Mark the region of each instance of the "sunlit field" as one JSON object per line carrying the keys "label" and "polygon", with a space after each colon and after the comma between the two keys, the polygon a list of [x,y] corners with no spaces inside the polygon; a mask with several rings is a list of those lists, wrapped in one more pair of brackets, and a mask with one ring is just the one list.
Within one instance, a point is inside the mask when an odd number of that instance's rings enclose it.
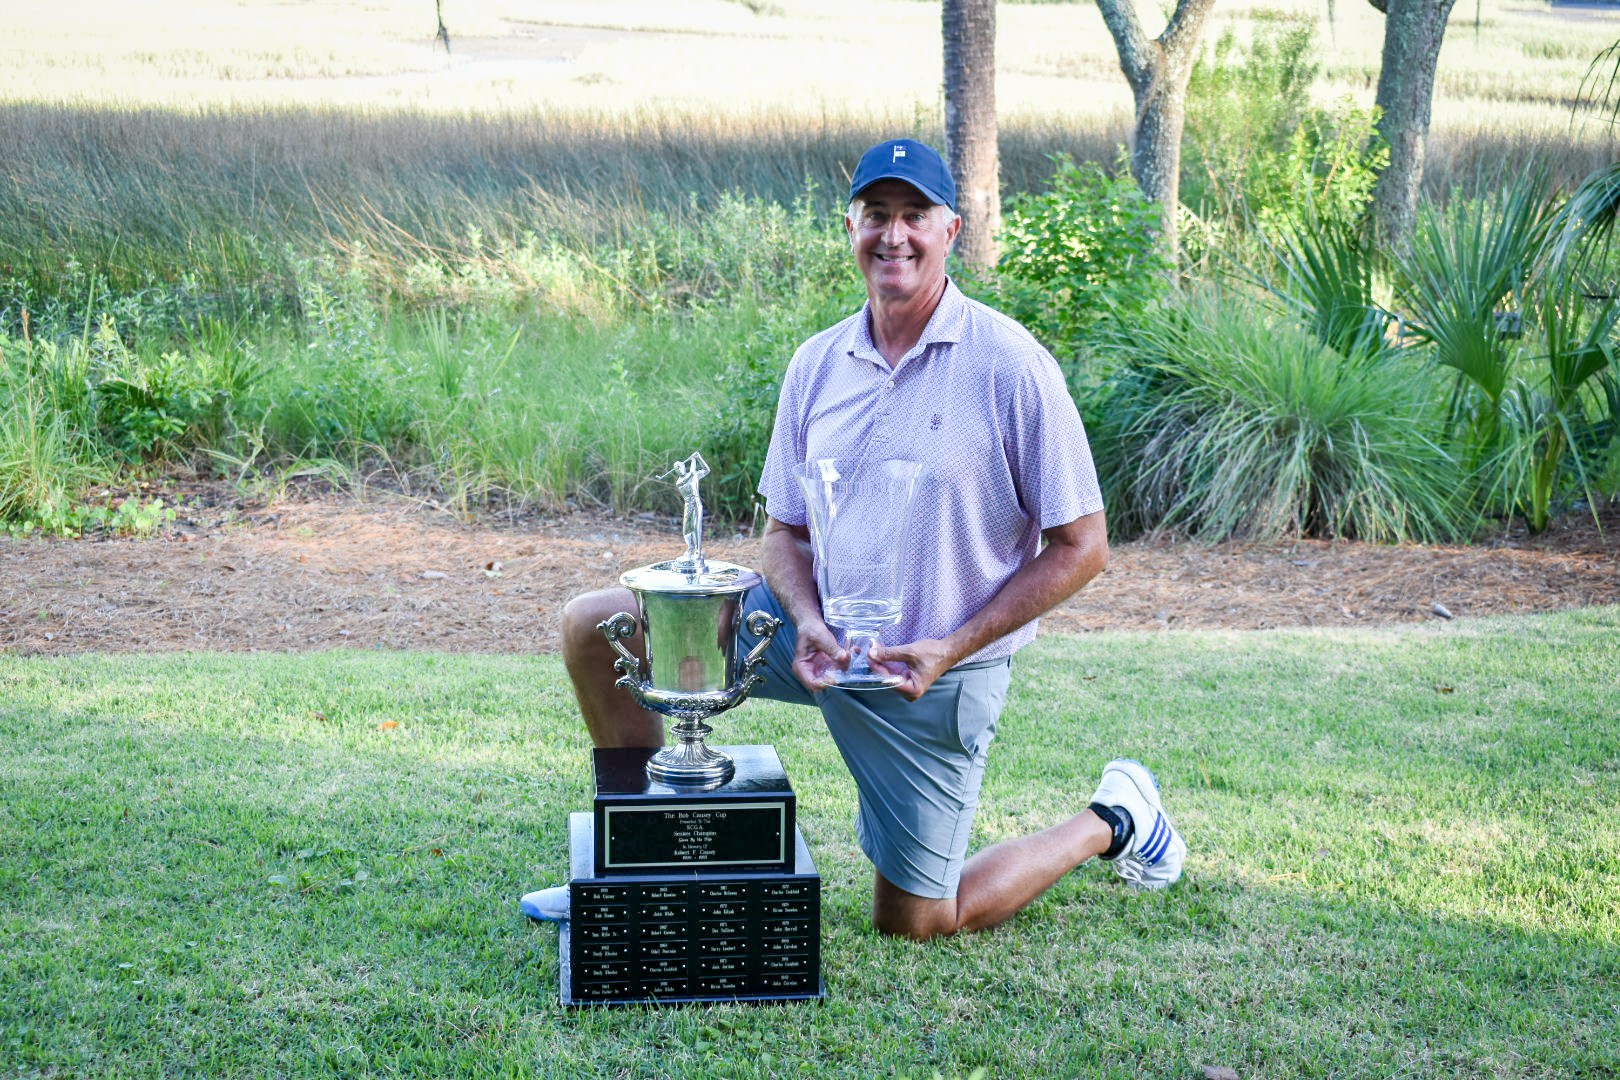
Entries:
{"label": "sunlit field", "polygon": [[[347,236],[380,216],[429,241],[517,215],[551,228],[585,208],[670,207],[726,187],[788,203],[811,181],[835,187],[859,147],[896,130],[937,139],[942,122],[939,5],[918,0],[559,0],[540,5],[507,0],[443,5],[450,52],[436,41],[434,7],[425,0],[379,0],[366,6],[218,0],[183,5],[24,0],[7,4],[0,44],[0,182],[0,271],[36,262],[35,244],[85,263],[75,246],[108,233],[138,261],[155,233],[182,235],[210,222],[236,235],[191,248],[206,268],[246,234],[274,243],[314,228]],[[1594,55],[1620,36],[1620,9],[1486,0],[1456,7],[1440,62],[1427,178],[1432,192],[1473,186],[1480,171],[1533,154],[1571,183],[1614,158],[1614,127],[1577,101]],[[1111,39],[1092,3],[1003,3],[998,7],[997,80],[1006,191],[1038,187],[1058,150],[1111,166],[1130,129],[1131,99]],[[1205,42],[1291,17],[1315,20],[1319,102],[1372,104],[1380,58],[1383,18],[1365,2],[1218,3]]]}
{"label": "sunlit field", "polygon": [[[936,111],[940,103],[940,24],[938,4],[921,0],[558,0],[540,5],[509,0],[444,4],[451,51],[436,45],[433,5],[425,0],[380,0],[366,5],[288,4],[265,0],[211,0],[185,5],[128,4],[99,0],[19,0],[8,5],[0,57],[0,100],[214,108],[223,106],[330,105],[489,113],[567,108],[613,112],[675,108],[750,114],[761,110],[887,116]],[[1485,0],[1455,7],[1439,67],[1435,124],[1442,134],[1488,128],[1569,133],[1570,110],[1586,68],[1599,48],[1620,37],[1620,11],[1604,7]],[[998,7],[998,104],[1006,114],[1056,115],[1108,123],[1130,108],[1130,97],[1100,15],[1092,3],[1003,4]],[[1380,58],[1383,18],[1366,3],[1310,1],[1233,2],[1216,5],[1206,38],[1284,15],[1313,16],[1320,21],[1324,63],[1319,95],[1372,101]],[[1144,22],[1156,32],[1160,16],[1144,4]]]}
{"label": "sunlit field", "polygon": [[[814,182],[827,197],[862,146],[895,131],[938,139],[941,125],[939,6],[919,0],[683,0],[560,0],[539,6],[508,0],[444,4],[450,52],[436,42],[434,8],[424,0],[292,5],[264,0],[211,0],[189,5],[26,0],[8,4],[0,44],[0,275],[31,279],[51,261],[109,266],[115,285],[126,266],[174,276],[174,246],[206,278],[222,263],[256,262],[239,250],[248,243],[307,246],[311,236],[364,237],[368,245],[440,244],[469,232],[572,231],[639,227],[641,210],[669,210],[728,189],[788,204]],[[1456,7],[1440,63],[1427,174],[1430,192],[1477,187],[1480,173],[1534,156],[1569,184],[1614,159],[1614,127],[1577,100],[1594,55],[1620,36],[1620,9],[1486,1]],[[1005,191],[1040,187],[1056,151],[1112,166],[1130,131],[1131,97],[1100,15],[1091,3],[1005,3],[998,6],[998,89]],[[1276,4],[1217,4],[1205,43],[1287,18],[1314,19],[1320,73],[1312,92],[1321,103],[1374,100],[1383,18],[1366,3],[1284,0]]]}

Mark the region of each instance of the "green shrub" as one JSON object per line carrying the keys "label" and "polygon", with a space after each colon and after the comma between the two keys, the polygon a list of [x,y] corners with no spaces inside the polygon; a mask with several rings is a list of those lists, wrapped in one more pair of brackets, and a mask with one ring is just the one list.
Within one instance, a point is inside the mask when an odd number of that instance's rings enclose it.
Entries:
{"label": "green shrub", "polygon": [[1277,204],[1288,185],[1283,160],[1292,135],[1310,108],[1310,91],[1320,68],[1314,56],[1315,19],[1301,15],[1257,22],[1252,42],[1240,45],[1234,28],[1229,26],[1217,38],[1209,52],[1198,57],[1187,87],[1185,141],[1181,198],[1204,215],[1241,216],[1245,209]]}
{"label": "green shrub", "polygon": [[219,359],[188,350],[138,351],[130,346],[115,318],[105,312],[85,323],[77,336],[56,339],[31,337],[18,343],[0,339],[0,346],[16,363],[0,389],[0,399],[30,410],[39,431],[56,430],[70,434],[67,444],[88,458],[115,460],[140,467],[182,457],[213,443],[236,398],[236,383],[214,381],[234,373],[239,384],[244,360]]}
{"label": "green shrub", "polygon": [[108,468],[82,434],[73,429],[64,415],[54,411],[34,389],[23,387],[0,402],[0,524],[13,533],[38,531],[67,536],[80,531],[81,520],[76,511],[88,486],[108,476]]}
{"label": "green shrub", "polygon": [[[1620,312],[1612,299],[1588,296],[1590,263],[1576,249],[1581,231],[1603,232],[1581,192],[1558,211],[1541,173],[1525,172],[1508,179],[1492,198],[1454,201],[1442,211],[1423,208],[1411,243],[1396,259],[1402,275],[1400,299],[1412,316],[1414,333],[1439,364],[1455,373],[1451,398],[1452,437],[1476,481],[1480,503],[1490,513],[1522,515],[1533,532],[1545,529],[1555,509],[1579,496],[1593,502],[1592,475],[1601,475],[1607,445],[1616,425],[1613,355]],[[1577,240],[1570,241],[1571,216],[1577,218]],[[1579,212],[1567,211],[1572,203],[1587,207]]]}
{"label": "green shrub", "polygon": [[1275,222],[1262,235],[1264,255],[1257,258],[1255,268],[1240,267],[1239,276],[1263,287],[1308,327],[1320,343],[1346,356],[1363,356],[1383,350],[1393,317],[1389,312],[1387,272],[1368,231],[1343,220],[1321,219],[1309,212]]}
{"label": "green shrub", "polygon": [[384,306],[371,294],[363,273],[363,261],[321,258],[301,261],[298,268],[299,300],[304,316],[305,338],[297,360],[277,365],[275,385],[265,387],[268,432],[275,446],[294,456],[330,456],[352,460],[373,456],[402,458],[420,413],[410,387],[414,374],[384,344]]}
{"label": "green shrub", "polygon": [[1253,42],[1242,48],[1230,27],[1217,39],[1210,55],[1199,58],[1189,83],[1181,197],[1205,227],[1187,230],[1188,257],[1197,260],[1207,251],[1221,251],[1230,240],[1219,235],[1219,223],[1254,223],[1266,228],[1301,219],[1346,226],[1360,221],[1389,154],[1375,132],[1377,113],[1346,98],[1327,108],[1311,103],[1310,92],[1319,69],[1315,56],[1313,17],[1292,16],[1259,23]]}
{"label": "green shrub", "polygon": [[93,391],[94,409],[101,438],[124,459],[135,462],[184,453],[193,443],[194,427],[208,410],[211,395],[203,383],[199,367],[190,356],[172,350],[152,358],[143,358],[119,344],[110,323],[105,323],[96,341],[100,347]]}
{"label": "green shrub", "polygon": [[1128,176],[1113,180],[1094,164],[1078,165],[1065,155],[1058,155],[1049,192],[1014,196],[1003,219],[1002,253],[993,282],[993,299],[1005,313],[1019,320],[1061,360],[1070,362],[1071,382],[1078,358],[1104,324],[1137,322],[1168,289],[1170,268],[1155,239],[1161,222],[1159,205],[1147,200]]}
{"label": "green shrub", "polygon": [[1389,354],[1350,359],[1324,345],[1291,319],[1270,314],[1242,295],[1200,292],[1141,326],[1118,346],[1125,358],[1125,374],[1113,387],[1102,414],[1099,465],[1106,481],[1111,524],[1128,534],[1140,530],[1180,534],[1210,542],[1306,536],[1377,541],[1434,540],[1464,534],[1468,517],[1457,501],[1459,474],[1454,462],[1436,443],[1442,427],[1430,404],[1432,383],[1421,371]]}
{"label": "green shrub", "polygon": [[1458,373],[1455,419],[1471,428],[1479,451],[1488,453],[1494,444],[1501,396],[1507,388],[1516,347],[1497,315],[1518,304],[1549,226],[1550,210],[1543,178],[1524,173],[1486,200],[1454,200],[1447,208],[1421,207],[1411,243],[1395,255],[1399,275],[1397,299],[1411,318],[1413,332],[1433,347],[1436,361]]}
{"label": "green shrub", "polygon": [[1262,200],[1257,217],[1262,226],[1272,222],[1300,220],[1303,211],[1316,221],[1347,227],[1360,224],[1369,206],[1376,181],[1389,162],[1389,150],[1376,129],[1379,116],[1377,108],[1360,108],[1349,97],[1328,108],[1308,109],[1291,134],[1280,161],[1280,192],[1274,200]]}
{"label": "green shrub", "polygon": [[1560,499],[1577,495],[1594,504],[1595,480],[1602,481],[1607,436],[1613,429],[1616,382],[1612,360],[1620,308],[1614,299],[1590,300],[1575,282],[1565,278],[1534,282],[1524,316],[1532,346],[1523,358],[1523,374],[1515,374],[1499,403],[1505,420],[1498,452],[1487,466],[1494,508],[1522,513],[1531,532],[1544,531]]}

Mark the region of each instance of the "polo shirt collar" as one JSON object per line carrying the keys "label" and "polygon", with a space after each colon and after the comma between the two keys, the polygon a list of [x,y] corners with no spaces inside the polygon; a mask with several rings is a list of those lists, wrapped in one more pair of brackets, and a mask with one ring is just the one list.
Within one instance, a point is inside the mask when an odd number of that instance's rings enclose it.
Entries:
{"label": "polo shirt collar", "polygon": [[[947,277],[945,290],[916,344],[901,363],[909,362],[911,358],[923,356],[929,346],[936,343],[960,343],[966,319],[967,306],[965,298],[952,280]],[[871,305],[868,299],[854,323],[849,350],[851,356],[888,366],[871,337]]]}

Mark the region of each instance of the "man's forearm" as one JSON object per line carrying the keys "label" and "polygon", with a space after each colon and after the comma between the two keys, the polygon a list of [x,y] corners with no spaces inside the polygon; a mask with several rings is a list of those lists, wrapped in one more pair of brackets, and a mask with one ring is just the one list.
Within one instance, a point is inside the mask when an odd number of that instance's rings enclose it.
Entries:
{"label": "man's forearm", "polygon": [[1036,558],[1016,572],[984,607],[944,640],[951,666],[1047,612],[1070,597],[1105,568],[1107,560],[1106,523],[1101,511],[1046,533],[1047,543]]}
{"label": "man's forearm", "polygon": [[776,599],[795,626],[803,625],[808,621],[822,622],[823,618],[819,594],[814,577],[812,552],[808,532],[770,518],[763,541],[763,572]]}

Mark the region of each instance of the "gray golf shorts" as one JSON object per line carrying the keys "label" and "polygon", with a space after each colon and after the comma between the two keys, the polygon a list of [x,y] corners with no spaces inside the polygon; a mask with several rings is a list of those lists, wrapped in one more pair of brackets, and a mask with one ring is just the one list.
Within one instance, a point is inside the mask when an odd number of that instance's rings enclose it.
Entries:
{"label": "gray golf shorts", "polygon": [[[830,689],[812,695],[791,672],[797,634],[767,586],[762,584],[747,592],[741,611],[763,610],[783,620],[758,669],[765,679],[752,696],[818,707],[858,788],[857,838],[864,853],[888,882],[911,894],[932,899],[955,897],[978,799],[985,761],[1010,682],[1010,658],[957,667],[943,674],[917,702],[909,701],[894,691],[849,691]],[[757,641],[744,627],[739,632],[739,648],[748,649]]]}

